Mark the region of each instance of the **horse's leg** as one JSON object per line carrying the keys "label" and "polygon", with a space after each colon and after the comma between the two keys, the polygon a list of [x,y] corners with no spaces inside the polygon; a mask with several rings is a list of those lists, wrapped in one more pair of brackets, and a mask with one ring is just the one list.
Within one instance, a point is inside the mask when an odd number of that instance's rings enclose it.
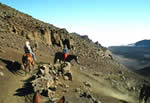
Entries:
{"label": "horse's leg", "polygon": [[30,63],[30,70],[31,72],[34,67],[34,60],[32,58],[32,61]]}
{"label": "horse's leg", "polygon": [[25,75],[27,72],[27,66],[28,68],[27,60],[23,62],[25,63],[23,64],[24,66]]}
{"label": "horse's leg", "polygon": [[63,54],[63,60],[65,64],[66,58],[66,53]]}
{"label": "horse's leg", "polygon": [[143,99],[141,99],[140,98],[139,103],[141,103]]}
{"label": "horse's leg", "polygon": [[22,70],[25,71],[26,67],[26,59],[24,55],[22,57],[22,63],[24,63],[20,66],[22,66]]}
{"label": "horse's leg", "polygon": [[31,72],[34,67],[34,59],[32,57],[30,60],[30,70]]}
{"label": "horse's leg", "polygon": [[34,68],[34,63],[35,65],[34,61],[34,59],[31,64],[32,64],[32,68]]}
{"label": "horse's leg", "polygon": [[148,97],[149,96],[145,96],[144,101],[144,103],[147,103]]}
{"label": "horse's leg", "polygon": [[31,69],[32,65],[30,61],[29,66],[29,72],[31,72]]}
{"label": "horse's leg", "polygon": [[28,69],[30,68],[29,59],[27,59],[26,64],[26,72],[27,74],[30,70]]}

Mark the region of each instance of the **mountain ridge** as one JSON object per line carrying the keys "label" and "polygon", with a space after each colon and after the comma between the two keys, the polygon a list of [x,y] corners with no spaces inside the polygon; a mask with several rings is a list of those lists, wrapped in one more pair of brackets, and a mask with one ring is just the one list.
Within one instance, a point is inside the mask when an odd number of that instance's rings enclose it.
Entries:
{"label": "mountain ridge", "polygon": [[[120,63],[121,63],[128,67],[132,70],[140,70],[140,69],[149,67],[150,53],[149,55],[150,49],[150,44],[149,46],[150,40],[148,39],[144,39],[146,40],[142,40],[135,42],[135,43],[124,46],[111,46],[108,48],[116,58],[114,59],[119,60],[120,58]],[[142,73],[143,75],[145,74],[143,73]],[[136,64],[137,66],[134,65]],[[144,70],[146,70],[145,68]],[[144,72],[143,70],[142,72]],[[145,75],[147,75],[146,73]]]}

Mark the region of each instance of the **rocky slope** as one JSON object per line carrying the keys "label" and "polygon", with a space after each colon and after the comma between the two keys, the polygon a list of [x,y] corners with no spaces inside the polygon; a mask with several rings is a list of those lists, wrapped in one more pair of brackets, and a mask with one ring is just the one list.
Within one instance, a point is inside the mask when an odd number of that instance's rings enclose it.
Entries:
{"label": "rocky slope", "polygon": [[[71,34],[65,29],[61,29],[50,24],[48,24],[33,18],[14,9],[0,3],[0,91],[3,91],[0,95],[0,103],[32,103],[33,99],[34,92],[40,88],[41,97],[41,103],[49,103],[56,100],[57,101],[60,97],[65,96],[66,100],[70,103],[135,103],[139,100],[137,99],[141,85],[145,79],[141,76],[135,73],[130,71],[122,65],[115,61],[113,59],[110,52],[105,48],[81,37],[79,35]],[[30,40],[33,46],[37,47],[36,56],[39,64],[34,67],[33,73],[25,75],[23,70],[21,68],[21,58],[24,53],[23,48],[26,39]],[[63,74],[65,69],[62,67],[63,63],[56,62],[54,65],[56,54],[61,52],[65,44],[69,49],[69,54],[71,58],[69,60],[69,71],[71,71],[71,75],[72,79]],[[43,81],[47,84],[44,90],[38,86],[39,82],[37,81]],[[51,84],[53,85],[51,88]]]}

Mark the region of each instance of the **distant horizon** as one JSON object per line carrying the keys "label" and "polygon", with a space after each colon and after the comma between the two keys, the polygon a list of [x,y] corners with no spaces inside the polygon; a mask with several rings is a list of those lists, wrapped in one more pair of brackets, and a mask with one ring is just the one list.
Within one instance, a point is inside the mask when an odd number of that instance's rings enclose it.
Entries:
{"label": "distant horizon", "polygon": [[106,47],[111,46],[126,45],[134,43],[138,41],[146,39],[150,39],[150,12],[149,14],[150,8],[150,1],[148,0],[93,0],[95,1],[87,0],[53,0],[46,0],[43,2],[40,0],[11,0],[13,1],[7,0],[3,0],[0,2],[20,11],[29,15],[30,15],[35,18],[60,28],[66,28],[67,31],[71,33],[75,32],[81,35],[88,35],[89,38],[94,42],[98,41],[101,45]]}

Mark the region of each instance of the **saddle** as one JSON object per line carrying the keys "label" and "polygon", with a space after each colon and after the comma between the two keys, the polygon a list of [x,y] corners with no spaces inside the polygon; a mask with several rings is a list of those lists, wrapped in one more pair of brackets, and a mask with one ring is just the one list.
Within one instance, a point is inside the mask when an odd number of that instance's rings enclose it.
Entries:
{"label": "saddle", "polygon": [[24,56],[24,57],[28,57],[26,58],[31,57],[33,56],[29,53],[25,53]]}
{"label": "saddle", "polygon": [[23,63],[25,63],[25,61],[29,61],[32,62],[33,60],[33,58],[31,54],[29,53],[25,53],[23,56]]}

